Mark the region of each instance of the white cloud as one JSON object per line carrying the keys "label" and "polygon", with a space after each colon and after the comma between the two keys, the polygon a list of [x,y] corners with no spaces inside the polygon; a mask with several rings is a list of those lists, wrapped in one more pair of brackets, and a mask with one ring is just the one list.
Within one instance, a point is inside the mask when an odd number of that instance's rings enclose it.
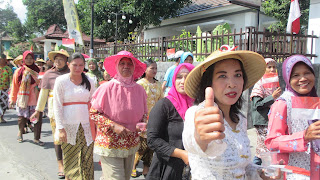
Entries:
{"label": "white cloud", "polygon": [[26,15],[27,11],[26,6],[23,5],[22,0],[3,0],[3,3],[0,4],[0,8],[4,9],[6,6],[8,2],[12,7],[13,7],[14,11],[17,15],[19,19],[20,19],[22,23],[24,23],[26,19]]}

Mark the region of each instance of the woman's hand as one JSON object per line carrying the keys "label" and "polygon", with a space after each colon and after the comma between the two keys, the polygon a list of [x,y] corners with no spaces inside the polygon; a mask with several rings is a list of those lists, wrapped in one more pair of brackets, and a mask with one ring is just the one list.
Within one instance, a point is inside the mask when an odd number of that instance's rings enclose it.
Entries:
{"label": "woman's hand", "polygon": [[189,165],[188,156],[188,152],[186,150],[178,149],[180,148],[175,148],[172,154],[171,153],[171,157],[174,157],[179,158],[187,165]]}
{"label": "woman's hand", "polygon": [[214,93],[212,87],[207,87],[205,93],[205,108],[201,109],[196,112],[194,122],[195,120],[195,138],[198,144],[204,152],[207,148],[207,145],[213,140],[223,139],[225,137],[224,130],[225,130],[223,118],[222,114],[220,110],[216,105],[215,107],[214,98]]}
{"label": "woman's hand", "polygon": [[304,138],[306,141],[317,140],[315,139],[320,139],[320,122],[319,120],[315,122],[309,125],[309,126],[306,130]]}
{"label": "woman's hand", "polygon": [[39,111],[35,111],[31,116],[30,119],[35,119],[33,118],[39,119],[40,112]]}
{"label": "woman's hand", "polygon": [[13,109],[14,108],[14,104],[16,104],[16,102],[14,102],[10,101],[9,105],[9,109]]}
{"label": "woman's hand", "polygon": [[280,97],[281,93],[281,89],[279,86],[272,94],[273,99],[278,99],[276,98]]}
{"label": "woman's hand", "polygon": [[127,138],[128,134],[130,131],[130,130],[121,125],[114,122],[113,121],[111,128],[114,132],[122,138]]}
{"label": "woman's hand", "polygon": [[64,129],[59,129],[59,141],[67,143],[67,135],[65,129],[63,128]]}

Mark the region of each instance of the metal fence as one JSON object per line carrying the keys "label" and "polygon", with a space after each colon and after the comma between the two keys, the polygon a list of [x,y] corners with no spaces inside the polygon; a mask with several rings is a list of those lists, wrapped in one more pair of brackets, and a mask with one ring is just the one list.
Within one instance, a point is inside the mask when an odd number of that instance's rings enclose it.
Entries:
{"label": "metal fence", "polygon": [[[314,41],[318,37],[313,34],[309,35],[306,34],[302,35],[301,34],[297,35],[282,33],[280,31],[276,32],[270,32],[265,29],[262,31],[256,31],[256,27],[247,27],[245,30],[241,29],[237,33],[235,29],[232,33],[223,34],[213,34],[208,32],[204,32],[200,34],[188,34],[183,37],[161,37],[149,40],[129,42],[119,43],[117,44],[113,43],[106,45],[95,46],[94,51],[95,57],[104,58],[122,50],[126,50],[131,52],[139,59],[144,60],[148,58],[152,58],[159,61],[170,61],[167,56],[167,49],[175,48],[177,50],[191,51],[199,62],[214,51],[220,48],[220,46],[226,44],[230,46],[238,46],[237,50],[249,50],[257,52],[265,57],[271,57],[280,62],[287,57],[296,54],[301,54],[310,58],[318,56],[312,52]],[[307,49],[311,49],[311,52],[308,52]]]}

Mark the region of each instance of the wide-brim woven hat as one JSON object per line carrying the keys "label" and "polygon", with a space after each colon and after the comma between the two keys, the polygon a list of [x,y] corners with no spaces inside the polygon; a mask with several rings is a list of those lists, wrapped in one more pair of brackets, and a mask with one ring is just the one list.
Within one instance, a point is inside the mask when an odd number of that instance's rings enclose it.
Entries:
{"label": "wide-brim woven hat", "polygon": [[196,98],[198,91],[199,91],[201,79],[206,69],[211,65],[222,60],[229,59],[236,59],[242,62],[245,72],[247,76],[247,83],[244,89],[245,90],[249,88],[255,84],[265,73],[266,65],[263,56],[255,52],[251,51],[242,50],[236,51],[227,51],[217,50],[210,55],[202,62],[193,69],[188,75],[185,82],[185,91],[189,97]]}
{"label": "wide-brim woven hat", "polygon": [[39,63],[45,63],[47,62],[42,59],[39,59],[34,62]]}
{"label": "wide-brim woven hat", "polygon": [[70,55],[69,54],[66,50],[62,49],[58,50],[60,51],[52,51],[48,53],[48,56],[50,60],[54,62],[54,57],[58,54],[60,54],[66,56],[68,59]]}
{"label": "wide-brim woven hat", "polygon": [[133,54],[127,51],[121,51],[116,55],[110,56],[104,59],[104,66],[105,70],[109,73],[111,77],[114,77],[117,73],[117,66],[116,62],[122,59],[123,58],[128,58],[132,60],[134,62],[135,66],[133,77],[135,79],[137,79],[142,76],[146,69],[146,64],[141,62],[141,61],[134,57]]}
{"label": "wide-brim woven hat", "polygon": [[18,60],[19,61],[22,61],[23,59],[23,55],[20,55],[16,57],[13,61],[13,63],[17,65]]}

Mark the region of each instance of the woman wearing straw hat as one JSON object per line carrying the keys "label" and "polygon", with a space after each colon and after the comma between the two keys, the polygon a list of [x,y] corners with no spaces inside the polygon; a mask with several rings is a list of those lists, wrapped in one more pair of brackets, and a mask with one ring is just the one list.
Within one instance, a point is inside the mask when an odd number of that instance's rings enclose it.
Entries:
{"label": "woman wearing straw hat", "polygon": [[227,50],[221,49],[216,51],[209,56],[192,71],[190,73],[186,80],[185,87],[186,92],[190,97],[195,98],[195,105],[187,110],[186,115],[185,125],[183,133],[183,143],[188,154],[192,177],[194,179],[215,179],[219,180],[226,179],[250,179],[254,180],[267,178],[261,170],[254,166],[250,159],[250,143],[247,134],[247,120],[245,116],[240,113],[242,102],[241,96],[244,91],[256,83],[261,78],[265,71],[266,65],[263,56],[251,51],[235,51],[227,46],[223,46]]}
{"label": "woman wearing straw hat", "polygon": [[94,81],[86,76],[83,72],[85,65],[85,58],[79,53],[74,53],[69,59],[68,66],[70,70],[70,73],[62,75],[56,78],[53,91],[53,109],[56,122],[56,126],[55,139],[63,142],[62,144],[64,171],[66,179],[78,180],[90,180],[94,179],[93,158],[93,150],[94,132],[91,131],[91,125],[89,117],[89,108],[92,95],[95,90]]}
{"label": "woman wearing straw hat", "polygon": [[[40,71],[38,67],[34,64],[34,54],[30,51],[25,51],[23,54],[23,66],[16,70],[13,77],[12,87],[10,95],[10,108],[16,103],[16,108],[18,115],[18,121],[19,131],[17,141],[19,142],[23,142],[22,134],[24,133],[24,127],[27,122],[30,121],[30,116],[34,111],[36,106],[37,100],[38,91],[37,87],[39,83],[38,75]],[[40,142],[40,131],[34,131],[34,142],[36,143]],[[41,125],[42,124],[38,123],[34,125],[38,130]],[[33,131],[33,127],[29,124],[30,129]]]}
{"label": "woman wearing straw hat", "polygon": [[181,180],[183,176],[183,171],[186,165],[188,165],[188,158],[187,151],[185,151],[182,142],[182,133],[185,117],[186,119],[185,113],[188,108],[192,106],[194,100],[186,95],[184,87],[184,83],[187,76],[194,67],[192,64],[186,63],[182,63],[176,67],[172,81],[172,87],[168,93],[168,96],[158,101],[152,109],[150,113],[147,131],[147,136],[148,146],[155,151],[149,171],[147,175],[147,179],[154,180],[169,180],[174,179]]}
{"label": "woman wearing straw hat", "polygon": [[94,152],[101,156],[101,162],[103,175],[106,180],[129,180],[133,164],[135,153],[139,148],[140,144],[137,123],[141,122],[145,122],[147,111],[146,93],[142,86],[138,85],[134,80],[140,77],[146,71],[146,65],[133,56],[130,52],[122,51],[117,54],[106,58],[103,65],[113,79],[112,80],[101,85],[93,95],[91,112],[91,119],[97,124],[97,133],[95,141],[95,147]]}
{"label": "woman wearing straw hat", "polygon": [[[56,79],[58,77],[62,75],[70,72],[69,67],[68,69],[67,63],[69,55],[66,51],[62,49],[63,50],[57,51],[53,51],[49,52],[48,56],[54,61],[54,68],[53,68],[49,70],[44,74],[40,88],[41,88],[37,103],[36,110],[31,117],[31,119],[35,118],[40,120],[38,121],[42,121],[42,118],[41,113],[44,112],[45,106],[48,101],[48,116],[50,120],[50,124],[52,128],[52,133],[54,134],[55,133],[56,125],[55,119],[53,111],[53,90]],[[58,177],[60,178],[64,178],[63,164],[61,144],[63,143],[58,140],[54,140],[54,144],[55,148],[56,156],[58,163]]]}

